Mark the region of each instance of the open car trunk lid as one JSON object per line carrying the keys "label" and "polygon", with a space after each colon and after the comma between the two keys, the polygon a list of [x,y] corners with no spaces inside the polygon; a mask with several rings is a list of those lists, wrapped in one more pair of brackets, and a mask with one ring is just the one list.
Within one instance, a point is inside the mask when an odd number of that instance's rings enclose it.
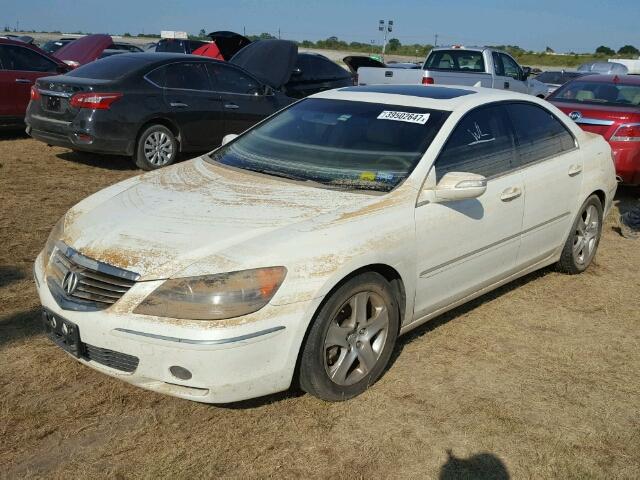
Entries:
{"label": "open car trunk lid", "polygon": [[368,56],[347,56],[343,58],[343,61],[347,66],[352,73],[356,74],[358,69],[361,67],[386,68],[387,67],[384,63],[377,60]]}
{"label": "open car trunk lid", "polygon": [[224,60],[228,61],[239,51],[251,43],[251,40],[237,33],[229,31],[218,31],[209,33],[208,36],[217,46]]}
{"label": "open car trunk lid", "polygon": [[292,71],[297,60],[298,52],[298,48],[295,42],[284,40],[262,40],[251,43],[234,55],[230,62],[242,68],[251,73],[261,81],[275,89],[279,89],[289,81]]}
{"label": "open car trunk lid", "polygon": [[79,38],[65,45],[52,54],[53,56],[65,62],[76,66],[86,64],[99,58],[102,52],[113,44],[111,36],[103,34],[94,34]]}

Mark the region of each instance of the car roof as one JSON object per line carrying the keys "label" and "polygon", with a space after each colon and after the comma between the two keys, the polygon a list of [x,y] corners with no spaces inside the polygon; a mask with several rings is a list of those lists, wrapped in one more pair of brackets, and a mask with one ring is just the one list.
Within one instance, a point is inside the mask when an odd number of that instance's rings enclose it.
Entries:
{"label": "car roof", "polygon": [[611,74],[607,75],[603,74],[594,74],[580,77],[580,81],[584,82],[605,83],[620,83],[630,85],[640,85],[640,75]]}
{"label": "car roof", "polygon": [[369,86],[347,87],[326,91],[313,95],[308,98],[318,98],[368,102],[373,103],[408,106],[429,109],[449,111],[466,110],[491,102],[506,101],[526,101],[532,103],[540,104],[540,100],[530,95],[502,90],[479,87],[435,86],[411,85],[371,85]]}

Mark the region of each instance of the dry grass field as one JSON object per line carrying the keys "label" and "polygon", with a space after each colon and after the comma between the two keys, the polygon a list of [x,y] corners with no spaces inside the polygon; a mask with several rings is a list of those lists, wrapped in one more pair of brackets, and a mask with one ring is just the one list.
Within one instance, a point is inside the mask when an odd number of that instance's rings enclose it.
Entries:
{"label": "dry grass field", "polygon": [[[634,479],[640,477],[640,241],[624,240],[616,230],[617,211],[608,218],[595,264],[582,276],[565,276],[548,268],[462,307],[401,338],[391,368],[375,386],[356,400],[331,405],[295,391],[225,406],[197,404],[140,390],[84,367],[45,340],[39,324],[39,305],[31,275],[32,263],[56,220],[74,203],[98,189],[138,173],[127,159],[75,154],[61,148],[53,148],[11,132],[0,137],[0,478],[237,478],[401,478]],[[640,194],[638,190],[626,189],[619,192],[616,209],[628,208]]]}

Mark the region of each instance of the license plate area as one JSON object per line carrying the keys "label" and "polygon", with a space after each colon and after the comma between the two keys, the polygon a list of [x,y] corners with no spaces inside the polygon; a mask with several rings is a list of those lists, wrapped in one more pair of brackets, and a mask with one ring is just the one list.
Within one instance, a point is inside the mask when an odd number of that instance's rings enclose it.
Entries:
{"label": "license plate area", "polygon": [[43,95],[43,108],[48,111],[57,112],[61,111],[61,97]]}
{"label": "license plate area", "polygon": [[83,354],[83,347],[80,338],[79,329],[77,325],[49,311],[45,310],[42,315],[42,319],[47,336],[57,345],[74,356],[79,357]]}

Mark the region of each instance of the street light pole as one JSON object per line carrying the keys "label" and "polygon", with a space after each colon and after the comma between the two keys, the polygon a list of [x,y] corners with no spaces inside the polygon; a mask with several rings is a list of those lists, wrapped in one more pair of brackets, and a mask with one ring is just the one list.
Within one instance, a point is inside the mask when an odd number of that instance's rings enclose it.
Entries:
{"label": "street light pole", "polygon": [[385,24],[385,20],[379,20],[379,31],[383,32],[383,37],[382,56],[382,60],[384,63],[384,58],[386,47],[387,41],[387,37],[388,33],[392,32],[394,23],[393,20],[388,20]]}

